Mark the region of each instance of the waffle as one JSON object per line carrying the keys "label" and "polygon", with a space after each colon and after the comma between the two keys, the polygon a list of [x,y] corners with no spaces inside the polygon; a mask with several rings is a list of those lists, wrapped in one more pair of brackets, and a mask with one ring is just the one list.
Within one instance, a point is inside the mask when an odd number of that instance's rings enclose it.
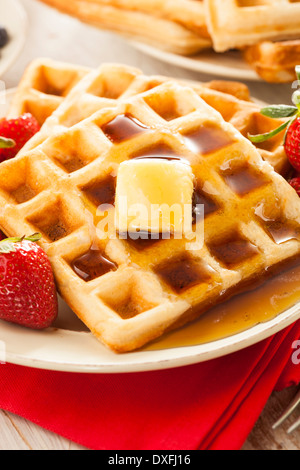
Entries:
{"label": "waffle", "polygon": [[[59,292],[73,310],[97,338],[114,351],[121,353],[136,350],[164,333],[198,317],[211,306],[221,301],[225,293],[232,295],[268,271],[275,269],[299,254],[300,202],[294,189],[262,159],[253,145],[190,88],[169,81],[147,91],[124,100],[115,107],[102,109],[83,121],[48,139],[35,149],[0,165],[0,227],[9,236],[38,232],[43,233],[41,244],[51,261]],[[191,251],[184,239],[134,240],[117,237],[104,238],[98,222],[101,216],[95,209],[102,203],[113,203],[116,173],[121,162],[150,154],[174,155],[189,160],[195,176],[195,200],[204,205],[205,217],[197,221],[197,232],[202,233],[205,222],[204,244],[194,244]],[[108,212],[113,221],[114,207],[109,205]]]}
{"label": "waffle", "polygon": [[136,0],[85,0],[88,2],[111,6],[127,10],[142,12],[170,20],[180,24],[204,38],[210,38],[207,28],[203,2],[202,0],[142,0],[144,1]]}
{"label": "waffle", "polygon": [[295,40],[291,41],[285,41],[277,42],[265,41],[255,45],[245,48],[244,57],[251,67],[255,69],[258,75],[266,81],[272,83],[288,83],[293,82],[296,78],[295,68],[300,62],[300,40]]}
{"label": "waffle", "polygon": [[[44,123],[40,132],[27,143],[21,153],[24,153],[34,148],[51,135],[64,130],[88,117],[93,113],[104,107],[115,107],[120,100],[148,90],[169,80],[168,77],[143,75],[141,71],[128,66],[115,64],[104,64],[98,68],[89,72],[84,71],[85,75],[73,88],[65,98],[50,95],[46,95],[40,98],[40,92],[35,90],[32,78],[36,76],[46,67],[52,71],[75,67],[68,64],[41,59],[31,65],[22,80],[11,110],[10,115],[15,114],[25,109],[30,109],[37,116],[50,114]],[[283,122],[260,115],[260,107],[251,101],[248,88],[239,82],[221,81],[215,81],[203,84],[192,81],[177,81],[181,84],[191,86],[196,93],[210,105],[220,112],[225,120],[231,123],[244,135],[265,133],[279,126]],[[283,175],[287,174],[290,168],[282,143],[284,135],[279,135],[264,144],[258,144],[259,151],[264,159],[271,163],[277,172]],[[31,98],[31,107],[28,108],[28,93]],[[50,113],[57,104],[56,110],[51,114]],[[49,101],[51,106],[46,106]]]}
{"label": "waffle", "polygon": [[[42,98],[40,92],[36,88],[36,82],[40,83],[40,75],[44,78],[44,69],[50,70],[53,77],[56,70],[67,70],[77,66],[46,59],[38,59],[29,66],[20,83],[7,117],[14,117],[29,109],[42,125],[42,130],[24,147],[23,152],[33,148],[50,135],[73,125],[88,117],[95,112],[104,107],[115,107],[120,99],[145,91],[170,79],[162,76],[144,76],[141,71],[133,67],[119,64],[104,64],[94,70],[84,69],[84,76],[69,92],[65,98],[44,94]],[[246,86],[238,82],[213,81],[205,84],[190,81],[187,83],[200,93],[204,91],[204,87],[224,94],[234,96],[246,101],[250,100],[249,90]],[[51,92],[51,84],[46,83],[44,88]],[[43,121],[38,118],[42,115],[48,118]],[[28,107],[28,94],[32,98]],[[207,91],[210,95],[214,93]]]}
{"label": "waffle", "polygon": [[76,18],[87,24],[104,29],[116,32],[136,40],[139,40],[173,53],[185,55],[191,55],[203,50],[211,47],[211,40],[206,37],[202,37],[192,31],[173,21],[138,11],[133,11],[122,9],[95,1],[75,0],[68,2],[61,0],[40,0],[44,3]]}
{"label": "waffle", "polygon": [[265,40],[278,40],[296,39],[300,37],[300,5],[298,1],[292,0],[226,0],[204,0],[206,10],[207,24],[213,43],[214,49],[218,52],[223,52],[227,50],[256,44]]}
{"label": "waffle", "polygon": [[70,91],[90,70],[89,68],[43,58],[35,60],[29,64],[19,84],[11,104],[8,115],[8,119],[17,117],[24,113],[28,112],[35,116],[41,126],[45,121],[63,101]]}

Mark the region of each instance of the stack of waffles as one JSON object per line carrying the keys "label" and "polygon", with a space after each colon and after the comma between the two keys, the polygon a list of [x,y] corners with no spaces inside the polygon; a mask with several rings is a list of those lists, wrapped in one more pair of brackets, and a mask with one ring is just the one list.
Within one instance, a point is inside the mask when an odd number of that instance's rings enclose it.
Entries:
{"label": "stack of waffles", "polygon": [[[94,71],[41,59],[27,69],[11,107],[10,115],[30,109],[40,120],[42,129],[15,159],[0,164],[0,227],[9,237],[38,232],[42,234],[41,244],[51,261],[59,292],[68,304],[96,337],[115,352],[133,351],[167,332],[197,318],[211,306],[240,291],[253,282],[298,256],[300,252],[300,203],[296,192],[274,168],[274,163],[282,168],[287,163],[278,139],[263,149],[256,149],[243,134],[270,130],[275,124],[259,114],[259,107],[250,100],[246,88],[237,84],[185,84],[165,77],[145,76],[138,69],[116,64],[105,64]],[[146,239],[119,236],[117,231],[107,237],[101,223],[103,214],[98,208],[107,205],[107,217],[114,222],[116,184],[119,166],[124,162],[155,156],[164,159],[183,159],[191,166],[194,177],[194,204],[200,204],[205,212],[194,218],[194,231],[204,236],[195,243],[174,237]]]}
{"label": "stack of waffles", "polygon": [[241,55],[257,72],[265,80],[271,82],[289,82],[295,80],[295,66],[300,62],[300,6],[298,0],[148,0],[141,1],[135,0],[74,0],[68,3],[61,0],[40,0],[45,3],[90,25],[120,33],[132,39],[145,42],[175,54],[192,55],[214,50],[218,54],[233,49],[241,50]]}

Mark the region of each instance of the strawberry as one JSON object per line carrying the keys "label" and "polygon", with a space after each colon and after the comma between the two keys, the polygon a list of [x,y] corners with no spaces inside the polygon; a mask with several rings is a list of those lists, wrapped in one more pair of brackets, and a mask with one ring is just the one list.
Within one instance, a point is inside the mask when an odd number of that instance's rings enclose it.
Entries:
{"label": "strawberry", "polygon": [[[248,135],[248,138],[254,143],[259,143],[264,142],[277,135],[285,130],[284,142],[283,142],[286,154],[289,161],[293,168],[300,172],[300,89],[294,93],[292,98],[293,106],[287,105],[276,105],[263,108],[260,111],[262,115],[272,118],[286,118],[285,122],[269,133],[257,135]],[[299,84],[300,82],[300,66],[296,66],[296,72]]]}
{"label": "strawberry", "polygon": [[284,144],[286,153],[289,161],[292,166],[298,171],[300,171],[300,111],[299,116],[292,122],[288,128],[285,138],[285,142]]}
{"label": "strawberry", "polygon": [[6,118],[0,119],[0,163],[4,161],[9,159],[14,158],[21,149],[40,129],[39,123],[37,121],[30,113],[26,113],[16,119],[7,120]]}
{"label": "strawberry", "polygon": [[296,191],[299,197],[300,195],[300,177],[296,177],[294,178],[289,181],[289,183]]}
{"label": "strawberry", "polygon": [[36,242],[42,237],[38,234],[35,234],[30,237],[16,238],[10,238],[0,241],[0,319],[34,329],[43,329],[49,327],[57,317],[58,311],[58,302],[52,269],[48,258],[46,254]]}

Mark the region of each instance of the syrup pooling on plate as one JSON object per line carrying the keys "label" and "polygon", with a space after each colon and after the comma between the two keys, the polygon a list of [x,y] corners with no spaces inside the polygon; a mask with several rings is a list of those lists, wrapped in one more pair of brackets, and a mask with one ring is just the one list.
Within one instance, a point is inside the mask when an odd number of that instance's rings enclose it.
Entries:
{"label": "syrup pooling on plate", "polygon": [[202,314],[200,318],[188,325],[183,327],[179,330],[166,334],[160,339],[149,345],[143,350],[160,350],[180,347],[195,346],[229,337],[232,335],[240,333],[261,323],[267,322],[275,318],[296,304],[300,301],[300,259],[289,261],[279,274],[274,275],[269,279],[252,286],[252,290],[239,294],[223,302]]}
{"label": "syrup pooling on plate", "polygon": [[141,133],[148,132],[151,128],[144,124],[136,118],[129,113],[116,116],[113,120],[102,126],[102,130],[108,139],[114,144],[119,144],[136,136]]}
{"label": "syrup pooling on plate", "polygon": [[205,155],[216,152],[234,143],[234,140],[226,132],[212,124],[203,125],[184,134],[185,143],[190,150],[195,153],[199,153]]}
{"label": "syrup pooling on plate", "polygon": [[117,269],[117,265],[106,256],[101,250],[95,249],[90,248],[88,252],[77,258],[71,263],[71,267],[80,278],[87,282],[91,281],[111,271],[115,271]]}

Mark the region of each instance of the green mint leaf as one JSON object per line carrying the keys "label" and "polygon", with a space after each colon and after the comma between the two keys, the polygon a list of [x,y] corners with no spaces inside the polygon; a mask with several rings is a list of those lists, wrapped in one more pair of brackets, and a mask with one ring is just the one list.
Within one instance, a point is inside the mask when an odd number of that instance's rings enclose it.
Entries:
{"label": "green mint leaf", "polygon": [[272,105],[274,106],[269,106],[261,109],[261,114],[268,117],[273,118],[282,118],[289,117],[293,116],[299,112],[298,108],[296,106],[280,105]]}
{"label": "green mint leaf", "polygon": [[14,140],[5,138],[4,137],[0,137],[0,149],[5,149],[12,148],[16,146],[16,142]]}
{"label": "green mint leaf", "polygon": [[291,122],[287,121],[277,128],[270,132],[265,134],[255,135],[248,134],[248,138],[251,142],[256,143],[261,143],[266,141],[277,135],[285,129],[290,123]]}

